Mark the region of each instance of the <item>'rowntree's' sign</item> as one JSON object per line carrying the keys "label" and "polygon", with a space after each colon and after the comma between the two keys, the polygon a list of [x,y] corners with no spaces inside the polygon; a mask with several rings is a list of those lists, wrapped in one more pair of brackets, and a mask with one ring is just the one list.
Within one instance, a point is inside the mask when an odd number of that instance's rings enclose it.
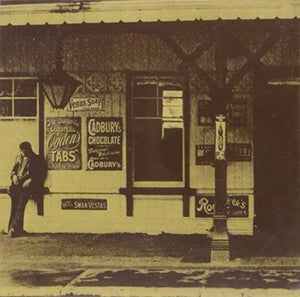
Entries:
{"label": "'rowntree's' sign", "polygon": [[[228,196],[226,200],[226,213],[228,217],[249,217],[249,197],[245,195],[240,195],[238,196]],[[212,217],[214,214],[215,200],[215,196],[205,195],[197,195],[195,201],[195,217]]]}
{"label": "'rowntree's' sign", "polygon": [[122,118],[112,117],[103,118],[99,117],[94,117],[92,118],[87,118],[87,155],[88,159],[87,162],[87,170],[121,170],[122,168]]}
{"label": "'rowntree's' sign", "polygon": [[46,156],[48,164],[48,169],[61,170],[72,170],[81,169],[81,119],[78,117],[55,117],[51,118],[46,118]]}

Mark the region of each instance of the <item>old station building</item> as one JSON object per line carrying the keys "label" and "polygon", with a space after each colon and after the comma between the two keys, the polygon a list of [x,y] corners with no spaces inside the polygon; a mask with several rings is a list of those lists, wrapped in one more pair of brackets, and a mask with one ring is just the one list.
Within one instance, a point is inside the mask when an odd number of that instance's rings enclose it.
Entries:
{"label": "old station building", "polygon": [[91,0],[71,1],[7,1],[0,4],[0,144],[1,228],[6,229],[10,203],[6,190],[10,182],[9,175],[20,142],[26,140],[31,142],[35,151],[44,156],[49,167],[43,200],[29,202],[25,216],[25,230],[33,232],[124,232],[206,234],[215,228],[221,233],[253,235],[255,225],[261,229],[292,230],[296,224],[299,211],[298,175],[299,171],[299,62],[300,4],[299,0],[279,1],[222,1],[95,1]]}

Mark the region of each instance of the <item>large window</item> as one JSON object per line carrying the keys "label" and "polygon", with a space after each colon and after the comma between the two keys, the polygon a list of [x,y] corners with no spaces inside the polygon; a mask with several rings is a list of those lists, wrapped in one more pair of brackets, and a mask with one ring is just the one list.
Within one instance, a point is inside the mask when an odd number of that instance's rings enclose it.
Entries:
{"label": "large window", "polygon": [[37,117],[38,111],[38,83],[36,79],[28,77],[16,77],[14,78],[0,77],[0,118],[25,118],[23,117],[33,118]]}
{"label": "large window", "polygon": [[133,98],[133,171],[134,181],[183,181],[183,96],[182,83],[180,79],[171,77],[150,76],[152,77],[135,77],[132,82]]}

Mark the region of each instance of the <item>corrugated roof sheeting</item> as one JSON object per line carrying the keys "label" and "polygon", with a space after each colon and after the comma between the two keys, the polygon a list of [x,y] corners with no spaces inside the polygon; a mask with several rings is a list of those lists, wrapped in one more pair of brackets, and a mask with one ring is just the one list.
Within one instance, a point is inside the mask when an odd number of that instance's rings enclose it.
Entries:
{"label": "corrugated roof sheeting", "polygon": [[98,23],[102,22],[109,23],[127,22],[132,23],[140,21],[145,22],[151,22],[162,21],[169,22],[178,20],[183,21],[204,20],[215,20],[220,18],[226,20],[233,20],[239,18],[243,20],[249,20],[258,18],[263,19],[272,19],[276,18],[285,19],[291,19],[300,16],[300,0],[239,0],[223,0],[210,1],[208,0],[172,0],[174,1],[166,0],[153,1],[141,0],[118,0],[86,1],[45,1],[38,3],[24,4],[24,2],[17,4],[10,4],[14,2],[0,2],[0,26],[13,25],[25,25],[64,24]]}

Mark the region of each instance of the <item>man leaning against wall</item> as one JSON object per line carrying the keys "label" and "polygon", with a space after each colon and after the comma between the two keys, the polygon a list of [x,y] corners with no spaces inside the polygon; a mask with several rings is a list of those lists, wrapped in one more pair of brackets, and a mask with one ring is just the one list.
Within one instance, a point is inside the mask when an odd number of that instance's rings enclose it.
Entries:
{"label": "man leaning against wall", "polygon": [[43,158],[33,152],[31,144],[26,141],[19,144],[20,153],[17,157],[10,176],[11,180],[11,184],[9,188],[8,193],[11,199],[11,210],[8,228],[8,236],[13,237],[22,236],[25,232],[23,227],[24,223],[24,214],[26,205],[29,199],[41,196],[43,191],[43,186],[47,173],[46,165]]}

